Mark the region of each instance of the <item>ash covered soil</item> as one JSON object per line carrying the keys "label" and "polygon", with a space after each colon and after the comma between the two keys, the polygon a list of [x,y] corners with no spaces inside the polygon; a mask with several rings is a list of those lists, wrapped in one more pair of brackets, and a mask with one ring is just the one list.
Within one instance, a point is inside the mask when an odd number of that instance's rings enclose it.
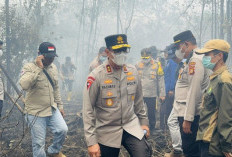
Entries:
{"label": "ash covered soil", "polygon": [[[5,119],[0,121],[0,157],[32,157],[32,150],[31,143],[30,132],[27,127],[22,115],[16,108],[14,108],[10,113],[10,109],[6,110],[6,115],[9,114]],[[64,104],[65,114],[66,112],[65,120],[67,124],[69,129],[62,151],[67,157],[88,157],[86,144],[84,139],[83,124],[81,116],[81,100],[77,100],[79,101]],[[151,135],[148,140],[152,144],[153,150],[153,157],[163,157],[164,153],[171,150],[170,145],[170,137],[168,131],[156,130]],[[52,133],[48,128],[47,132],[46,145],[46,149],[52,142]],[[129,157],[129,156],[125,149],[122,147],[120,154],[120,157]]]}

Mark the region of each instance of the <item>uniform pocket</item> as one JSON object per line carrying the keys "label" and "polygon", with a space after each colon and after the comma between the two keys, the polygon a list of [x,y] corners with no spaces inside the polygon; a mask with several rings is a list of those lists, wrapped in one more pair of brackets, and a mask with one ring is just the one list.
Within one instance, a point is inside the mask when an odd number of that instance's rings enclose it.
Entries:
{"label": "uniform pocket", "polygon": [[216,108],[216,104],[215,106],[216,103],[214,101],[214,97],[213,93],[209,93],[211,94],[206,94],[204,97],[203,107],[210,109]]}
{"label": "uniform pocket", "polygon": [[134,102],[136,91],[136,84],[129,86],[127,86],[128,100],[128,104],[132,104],[132,102]]}
{"label": "uniform pocket", "polygon": [[117,93],[116,89],[111,90],[109,89],[105,90],[102,90],[102,106],[104,107],[108,107],[113,108],[117,106]]}
{"label": "uniform pocket", "polygon": [[36,84],[36,88],[40,89],[44,89],[44,88],[48,87],[47,77],[46,79],[45,77],[47,76],[41,76],[43,75],[39,76],[38,76]]}

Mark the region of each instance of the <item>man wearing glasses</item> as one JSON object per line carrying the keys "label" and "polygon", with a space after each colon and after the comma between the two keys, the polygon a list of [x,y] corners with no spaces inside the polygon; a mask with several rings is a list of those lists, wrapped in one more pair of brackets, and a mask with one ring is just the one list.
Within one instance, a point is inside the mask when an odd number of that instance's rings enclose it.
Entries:
{"label": "man wearing glasses", "polygon": [[143,95],[144,102],[146,103],[147,107],[148,116],[150,129],[152,131],[154,131],[156,123],[156,113],[155,115],[156,109],[156,102],[157,98],[163,102],[165,98],[165,92],[164,75],[158,73],[159,66],[157,61],[153,60],[151,56],[151,51],[146,48],[141,51],[141,61],[136,65],[139,75],[141,78],[142,85]]}
{"label": "man wearing glasses", "polygon": [[88,148],[88,152],[91,157],[118,157],[121,145],[125,147],[131,156],[136,157],[151,157],[151,151],[150,146],[146,140],[145,136],[149,136],[148,120],[143,102],[141,80],[139,79],[137,69],[132,65],[127,65],[126,62],[127,55],[129,51],[130,46],[127,42],[127,36],[123,34],[118,34],[105,37],[105,41],[107,47],[105,51],[109,59],[91,72],[87,78],[86,87],[84,87],[83,100],[83,116],[85,136]]}

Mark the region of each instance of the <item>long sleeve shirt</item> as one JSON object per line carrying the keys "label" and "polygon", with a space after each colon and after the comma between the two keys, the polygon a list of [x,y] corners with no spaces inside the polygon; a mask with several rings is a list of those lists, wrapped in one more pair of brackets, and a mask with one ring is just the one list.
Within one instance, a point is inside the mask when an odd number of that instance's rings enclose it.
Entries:
{"label": "long sleeve shirt", "polygon": [[176,80],[175,76],[176,76],[177,63],[176,63],[171,59],[170,58],[167,62],[167,64],[164,69],[164,73],[165,87],[166,95],[167,95],[169,91],[174,91],[175,89]]}

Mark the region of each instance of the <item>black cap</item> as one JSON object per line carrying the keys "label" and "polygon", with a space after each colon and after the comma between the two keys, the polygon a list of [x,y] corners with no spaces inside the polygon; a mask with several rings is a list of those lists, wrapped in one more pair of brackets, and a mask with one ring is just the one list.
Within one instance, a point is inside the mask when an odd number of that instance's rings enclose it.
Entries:
{"label": "black cap", "polygon": [[150,56],[151,55],[151,51],[148,50],[148,48],[145,48],[141,50],[141,56]]}
{"label": "black cap", "polygon": [[54,46],[55,45],[49,42],[44,42],[40,44],[39,48],[39,52],[44,55],[46,56],[44,57],[58,57],[58,55],[56,53],[56,47]]}
{"label": "black cap", "polygon": [[175,54],[176,48],[177,48],[175,43],[170,44],[169,46],[165,46],[167,47],[161,52],[167,53],[168,55],[167,59],[168,59],[172,58],[176,56]]}
{"label": "black cap", "polygon": [[182,32],[173,37],[174,43],[177,45],[179,45],[179,43],[186,41],[192,38],[195,38],[190,30],[188,30],[183,32]]}
{"label": "black cap", "polygon": [[174,50],[176,47],[174,43],[171,44],[167,46],[166,47],[163,51],[163,52],[167,52],[171,50]]}
{"label": "black cap", "polygon": [[110,48],[114,50],[126,47],[128,48],[132,47],[128,44],[127,40],[127,36],[124,34],[115,34],[117,35],[112,35],[105,37],[105,40],[107,48],[110,49]]}
{"label": "black cap", "polygon": [[157,54],[158,52],[157,48],[155,47],[157,46],[152,46],[148,48],[147,47],[147,52],[151,53],[152,54]]}

